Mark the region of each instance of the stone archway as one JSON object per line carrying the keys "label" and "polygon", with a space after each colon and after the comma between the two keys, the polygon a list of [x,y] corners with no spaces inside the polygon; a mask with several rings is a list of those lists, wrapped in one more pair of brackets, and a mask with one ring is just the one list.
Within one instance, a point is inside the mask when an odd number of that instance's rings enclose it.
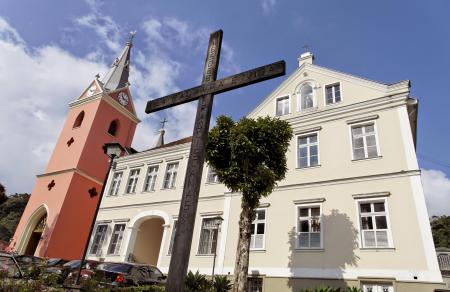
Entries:
{"label": "stone archway", "polygon": [[18,251],[20,254],[33,255],[35,254],[38,248],[42,235],[46,226],[47,219],[48,215],[47,209],[45,205],[42,205],[34,211],[29,220],[24,231]]}
{"label": "stone archway", "polygon": [[143,263],[157,266],[160,250],[162,245],[162,241],[164,230],[164,219],[160,217],[153,217],[141,221],[138,227],[137,225],[135,242],[130,254],[129,255],[129,260],[138,263]]}

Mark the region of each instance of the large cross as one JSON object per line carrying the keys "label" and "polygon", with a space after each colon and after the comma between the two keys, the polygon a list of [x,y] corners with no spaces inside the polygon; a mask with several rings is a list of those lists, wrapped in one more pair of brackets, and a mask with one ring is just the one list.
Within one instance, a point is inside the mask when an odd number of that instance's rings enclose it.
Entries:
{"label": "large cross", "polygon": [[181,292],[184,288],[184,282],[188,266],[196,214],[207,140],[214,94],[220,93],[280,76],[285,75],[285,62],[281,61],[254,69],[218,80],[216,81],[222,40],[223,30],[218,30],[210,35],[202,82],[202,85],[157,99],[148,102],[145,110],[146,114],[171,107],[198,99],[198,105],[189,157],[181,202],[169,269],[166,289],[170,292]]}

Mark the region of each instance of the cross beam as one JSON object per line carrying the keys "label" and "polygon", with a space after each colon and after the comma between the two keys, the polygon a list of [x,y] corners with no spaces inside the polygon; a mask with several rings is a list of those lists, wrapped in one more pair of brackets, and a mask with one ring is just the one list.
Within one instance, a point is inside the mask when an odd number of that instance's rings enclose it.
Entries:
{"label": "cross beam", "polygon": [[184,283],[188,267],[200,187],[206,148],[214,94],[220,93],[280,76],[285,75],[285,62],[281,61],[238,74],[216,81],[220,56],[223,31],[219,30],[211,34],[209,42],[202,81],[202,85],[164,97],[147,102],[146,113],[154,112],[198,99],[198,104],[190,152],[177,224],[168,275],[166,291],[171,292],[184,292]]}
{"label": "cross beam", "polygon": [[274,63],[250,70],[234,75],[212,82],[198,86],[182,91],[159,98],[148,102],[145,111],[147,114],[174,106],[193,101],[206,94],[217,94],[221,93],[263,81],[285,75],[285,61],[279,61]]}

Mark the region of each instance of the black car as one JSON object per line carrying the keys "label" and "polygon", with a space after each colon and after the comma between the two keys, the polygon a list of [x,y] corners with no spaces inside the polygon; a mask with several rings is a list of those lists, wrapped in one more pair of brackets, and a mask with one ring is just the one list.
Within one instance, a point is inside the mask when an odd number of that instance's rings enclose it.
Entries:
{"label": "black car", "polygon": [[64,278],[66,278],[68,274],[72,271],[77,270],[80,266],[81,261],[79,260],[73,260],[60,265],[51,266],[46,268],[45,273],[50,274],[56,274],[60,275]]}
{"label": "black car", "polygon": [[166,277],[157,267],[149,265],[144,264],[128,263],[103,263],[98,265],[96,271],[97,276],[101,277],[109,284],[120,286],[146,285],[164,285],[166,282]]}
{"label": "black car", "polygon": [[19,278],[23,278],[23,273],[18,263],[13,255],[6,253],[0,253],[0,273],[4,273],[7,277]]}

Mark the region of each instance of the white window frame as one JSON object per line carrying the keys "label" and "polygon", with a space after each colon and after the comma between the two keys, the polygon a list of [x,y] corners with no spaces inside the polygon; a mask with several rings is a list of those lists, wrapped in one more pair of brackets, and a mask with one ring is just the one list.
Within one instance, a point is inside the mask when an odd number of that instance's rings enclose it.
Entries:
{"label": "white window frame", "polygon": [[364,292],[371,291],[367,288],[375,288],[371,290],[373,291],[371,292],[383,292],[382,288],[384,288],[381,286],[388,286],[388,292],[394,292],[394,288],[392,283],[378,283],[380,282],[373,283],[367,282],[363,282],[362,285],[362,291]]}
{"label": "white window frame", "polygon": [[[336,104],[342,103],[343,102],[343,98],[342,83],[340,82],[336,82],[328,84],[325,85],[323,90],[324,100],[324,105],[326,106],[330,106]],[[340,98],[341,100],[337,102],[334,100],[336,100],[335,91],[334,89],[332,90],[333,94],[333,102],[328,104],[327,101],[326,91],[327,87],[333,87],[337,85],[339,85],[340,89]]]}
{"label": "white window frame", "polygon": [[173,249],[175,234],[177,226],[178,219],[174,219],[173,222],[172,226],[172,230],[171,235],[169,241],[169,245],[167,251],[167,255],[171,257]]}
{"label": "white window frame", "polygon": [[[176,187],[176,182],[178,177],[178,173],[180,165],[180,162],[178,161],[174,161],[176,162],[168,162],[166,166],[166,170],[164,174],[162,185],[162,189],[175,189]],[[175,165],[176,164],[177,166],[174,172],[172,169],[170,177],[168,181],[168,185],[166,188],[166,178],[168,171],[169,173],[169,168],[171,165]],[[175,173],[175,179],[173,174],[173,173]]]}
{"label": "white window frame", "polygon": [[[295,204],[295,232],[296,230],[295,237],[295,246],[296,250],[322,250],[324,249],[323,240],[323,233],[324,235],[323,228],[324,230],[323,221],[323,206],[322,202],[317,202],[313,203],[303,203]],[[300,212],[300,208],[312,208],[315,207],[319,207],[320,215],[320,246],[318,247],[301,247],[299,244],[299,234]]]}
{"label": "white window frame", "polygon": [[[307,81],[302,83],[297,87],[296,91],[298,107],[297,107],[299,112],[311,110],[317,108],[317,99],[316,92],[315,87],[316,89],[315,83],[311,81]],[[312,107],[304,108],[302,108],[301,95],[301,88],[307,85],[311,86],[312,89],[313,105]]]}
{"label": "white window frame", "polygon": [[[350,149],[351,153],[352,161],[361,161],[375,159],[382,157],[381,153],[381,149],[380,142],[378,136],[378,131],[377,124],[375,120],[368,120],[370,121],[366,121],[357,123],[352,123],[348,125],[349,127]],[[354,154],[353,143],[353,139],[352,128],[371,125],[372,123],[374,127],[375,138],[377,150],[377,156],[368,158],[355,158]],[[366,145],[364,149],[365,153],[365,156],[367,156],[367,147]],[[364,138],[364,144],[366,144],[366,140]]]}
{"label": "white window frame", "polygon": [[[274,115],[277,117],[281,117],[287,115],[291,113],[291,96],[289,94],[285,95],[279,96],[275,98],[275,104]],[[280,115],[277,114],[278,102],[279,100],[283,100],[281,99],[287,99],[288,101],[288,112]]]}
{"label": "white window frame", "polygon": [[[110,190],[109,188],[108,196],[117,196],[121,183],[123,176],[123,171],[117,171],[113,173],[112,179],[110,185]],[[116,174],[118,177],[117,181],[116,179]]]}
{"label": "white window frame", "polygon": [[[116,223],[113,228],[109,244],[108,243],[107,255],[119,255],[122,244],[123,241],[125,236],[124,236],[126,228],[126,224],[124,223]],[[114,251],[110,253],[110,249],[113,243],[113,240],[116,233],[116,226],[120,226],[118,225],[123,225],[123,230],[119,230],[117,234],[118,234],[118,240],[115,244]]]}
{"label": "white window frame", "polygon": [[[365,198],[355,199],[356,206],[356,210],[359,232],[358,240],[358,244],[360,249],[393,249],[394,245],[392,233],[391,221],[390,219],[388,201],[386,197],[376,197],[372,198]],[[387,222],[387,226],[388,246],[384,247],[365,247],[364,244],[362,224],[360,208],[360,203],[376,203],[379,202],[384,202],[386,220]]]}
{"label": "white window frame", "polygon": [[[105,241],[107,233],[108,233],[108,224],[104,223],[97,223],[95,227],[95,232],[93,238],[92,236],[92,241],[90,246],[89,249],[89,254],[92,255],[100,255],[102,251],[103,245]],[[105,229],[103,235],[102,233],[98,243],[96,252],[93,252],[92,249],[93,249],[95,244],[95,240],[98,234],[98,230],[100,226],[105,226]]]}
{"label": "white window frame", "polygon": [[256,219],[252,220],[251,224],[255,224],[255,226],[254,233],[250,235],[253,237],[257,234],[257,224],[260,223],[264,223],[264,231],[263,236],[262,247],[258,248],[254,247],[253,248],[251,242],[250,245],[250,250],[252,251],[265,250],[265,242],[267,231],[267,208],[259,208],[255,209],[255,212],[260,211],[264,211],[264,219]]}
{"label": "white window frame", "polygon": [[[320,136],[318,131],[310,131],[312,132],[307,132],[296,135],[296,168],[299,169],[307,169],[311,168],[320,167],[321,166],[320,153]],[[310,155],[308,155],[308,166],[304,167],[300,167],[299,158],[299,138],[306,137],[314,135],[314,134],[317,135],[317,139],[318,157],[318,164],[313,166],[310,165]],[[308,154],[309,154],[310,151],[308,146]]]}
{"label": "white window frame", "polygon": [[[211,184],[221,183],[220,182],[218,178],[217,174],[212,166],[209,166],[208,169],[206,179],[206,183]],[[211,180],[210,179],[212,175],[214,178],[215,179]]]}
{"label": "white window frame", "polygon": [[[198,238],[197,251],[196,255],[199,256],[212,256],[215,254],[213,253],[204,253],[206,254],[200,253],[200,251],[201,239],[203,223],[205,219],[213,219],[217,217],[217,215],[213,216],[208,216],[202,217]],[[217,254],[219,246],[219,240],[221,225],[219,224],[218,228],[217,226],[217,230],[216,249],[216,254]]]}
{"label": "white window frame", "polygon": [[[137,185],[139,180],[140,172],[140,168],[132,168],[134,169],[130,169],[126,187],[125,189],[125,193],[128,194],[135,194],[136,192]],[[133,175],[133,172],[137,172],[135,173]]]}
{"label": "white window frame", "polygon": [[[147,168],[147,172],[145,177],[143,189],[143,192],[153,192],[155,191],[156,183],[159,173],[159,165],[149,165]],[[152,178],[151,183],[150,185],[149,176],[151,174],[152,174]],[[154,172],[150,173],[150,169],[153,169],[156,168],[156,171]],[[147,186],[151,187],[148,190]]]}

